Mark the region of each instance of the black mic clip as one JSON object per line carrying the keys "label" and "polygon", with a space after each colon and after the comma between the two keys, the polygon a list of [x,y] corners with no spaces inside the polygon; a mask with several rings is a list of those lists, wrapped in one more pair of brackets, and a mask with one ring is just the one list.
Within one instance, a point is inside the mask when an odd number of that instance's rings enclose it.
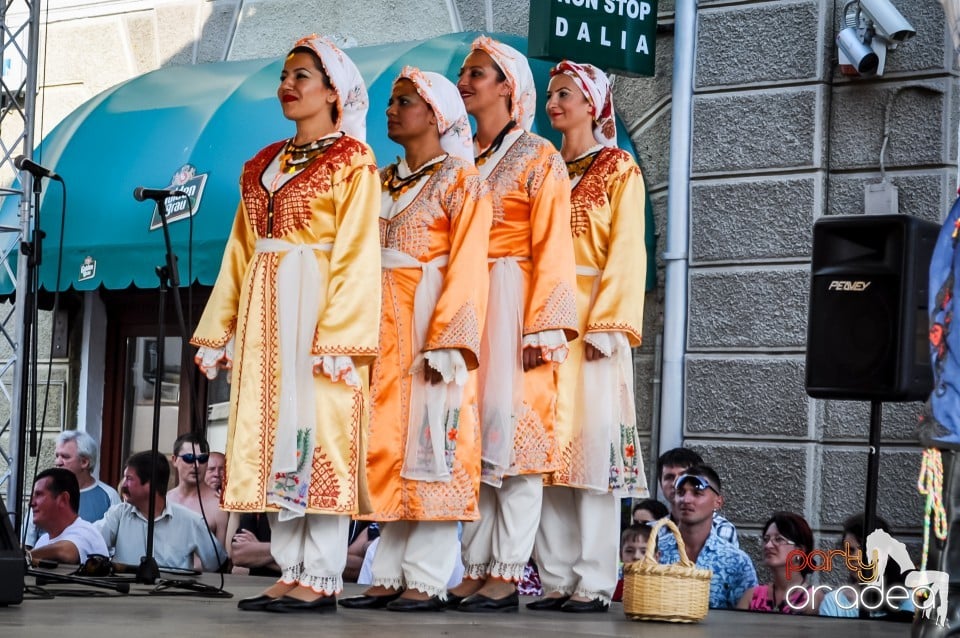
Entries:
{"label": "black mic clip", "polygon": [[147,200],[160,201],[164,201],[168,198],[173,197],[188,197],[184,191],[173,189],[156,189],[146,188],[141,186],[134,189],[133,196],[136,200],[141,202]]}
{"label": "black mic clip", "polygon": [[47,177],[54,180],[62,182],[62,178],[57,174],[51,170],[36,163],[23,155],[20,155],[15,158],[14,163],[17,169],[31,173],[34,177],[38,178]]}

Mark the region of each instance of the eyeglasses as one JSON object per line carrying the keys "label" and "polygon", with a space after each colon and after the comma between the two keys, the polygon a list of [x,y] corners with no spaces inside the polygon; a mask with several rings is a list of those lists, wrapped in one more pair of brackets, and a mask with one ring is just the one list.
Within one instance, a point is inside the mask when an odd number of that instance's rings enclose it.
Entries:
{"label": "eyeglasses", "polygon": [[719,491],[712,485],[706,477],[698,475],[684,474],[677,478],[674,485],[675,489],[679,490],[682,484],[688,481],[692,483],[697,490],[702,491],[709,489],[719,495]]}
{"label": "eyeglasses", "polygon": [[205,453],[197,454],[189,453],[186,453],[179,456],[185,463],[190,464],[198,463],[199,464],[206,464],[209,458],[209,454]]}
{"label": "eyeglasses", "polygon": [[797,544],[784,536],[778,534],[773,536],[766,535],[761,537],[762,546],[772,542],[776,546],[794,546]]}

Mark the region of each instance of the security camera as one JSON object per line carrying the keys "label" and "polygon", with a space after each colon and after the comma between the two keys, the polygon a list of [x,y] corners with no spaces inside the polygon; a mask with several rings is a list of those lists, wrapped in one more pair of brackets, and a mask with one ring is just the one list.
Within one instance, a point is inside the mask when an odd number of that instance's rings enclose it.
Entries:
{"label": "security camera", "polygon": [[837,36],[837,43],[840,55],[840,66],[851,66],[859,75],[872,75],[877,72],[880,61],[878,55],[870,45],[863,42],[856,27],[848,27],[841,30]]}
{"label": "security camera", "polygon": [[911,25],[889,0],[859,0],[859,7],[866,18],[873,22],[880,35],[895,43],[903,42],[916,34],[916,30]]}

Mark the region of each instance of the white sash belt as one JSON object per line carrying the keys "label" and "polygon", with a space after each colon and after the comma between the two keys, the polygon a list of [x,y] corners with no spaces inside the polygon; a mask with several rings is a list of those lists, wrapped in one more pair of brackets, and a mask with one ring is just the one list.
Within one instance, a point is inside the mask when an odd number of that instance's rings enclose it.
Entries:
{"label": "white sash belt", "polygon": [[[316,423],[316,404],[311,349],[318,318],[326,298],[321,293],[323,283],[314,251],[331,252],[333,244],[297,244],[276,239],[258,239],[254,250],[259,253],[284,253],[280,260],[277,273],[278,332],[280,355],[280,400],[273,463],[273,473],[297,473],[305,469],[308,478],[313,451]],[[281,518],[303,515],[305,509],[299,499],[275,498],[272,503],[282,508]],[[304,432],[306,436],[299,447],[303,448],[298,458],[298,431]]]}
{"label": "white sash belt", "polygon": [[404,252],[389,248],[381,248],[381,266],[384,270],[420,268],[422,274],[414,293],[414,323],[412,333],[414,360],[409,373],[411,377],[411,391],[402,477],[410,480],[450,482],[452,457],[447,458],[447,429],[457,427],[463,388],[455,382],[432,384],[426,382],[424,375],[425,362],[423,352],[431,319],[442,291],[443,279],[440,269],[448,263],[448,257],[444,255],[424,263]]}
{"label": "white sash belt", "polygon": [[523,274],[518,262],[527,261],[527,257],[505,257],[488,260],[494,265],[491,269],[488,304],[481,349],[480,384],[480,408],[482,424],[482,481],[498,488],[513,462],[513,447],[516,422],[522,408],[523,394],[523,378],[522,357],[520,348],[523,316]]}

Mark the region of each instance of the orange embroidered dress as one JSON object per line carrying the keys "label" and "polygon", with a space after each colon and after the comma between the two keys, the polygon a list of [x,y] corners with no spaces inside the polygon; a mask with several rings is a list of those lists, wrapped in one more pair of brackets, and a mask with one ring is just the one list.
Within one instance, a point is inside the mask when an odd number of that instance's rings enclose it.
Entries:
{"label": "orange embroidered dress", "polygon": [[[640,170],[628,153],[613,147],[604,147],[567,164],[573,185],[571,201],[571,228],[574,239],[577,269],[577,310],[581,337],[571,342],[568,360],[561,366],[556,431],[559,450],[558,469],[546,478],[546,483],[614,492],[624,497],[648,495],[636,430],[631,348],[641,344],[646,260],[644,242],[644,186]],[[599,335],[610,336],[610,343],[597,341],[601,349],[616,351],[598,362],[585,362],[585,338],[593,343]],[[602,367],[600,374],[584,374],[585,366]]]}
{"label": "orange embroidered dress", "polygon": [[[432,172],[411,188],[398,193],[383,189],[379,237],[384,250],[379,355],[372,368],[370,432],[366,466],[374,512],[364,518],[384,522],[396,520],[476,520],[480,470],[480,446],[477,399],[477,373],[482,324],[487,302],[487,245],[492,212],[487,188],[473,164],[449,155],[425,169]],[[413,386],[424,376],[422,351],[434,351],[457,348],[470,371],[462,388],[462,401],[444,420],[442,462],[449,476],[441,480],[400,477],[408,442],[411,405],[418,393]],[[414,307],[423,301],[422,286],[430,286],[428,269],[435,269],[438,296],[433,310]],[[423,344],[415,344],[415,317],[425,312],[428,320]],[[391,260],[389,251],[397,251],[409,261]],[[383,170],[384,181],[399,168],[395,165]],[[417,424],[412,431],[430,438]]]}
{"label": "orange embroidered dress", "polygon": [[[502,443],[499,432],[486,430],[483,435],[483,481],[498,487],[503,475],[535,474],[556,469],[556,444],[554,434],[558,365],[549,363],[525,372],[517,369],[520,359],[520,342],[504,353],[503,336],[490,316],[505,301],[498,288],[496,270],[504,265],[518,269],[522,279],[519,308],[505,309],[517,317],[514,321],[523,337],[550,330],[562,330],[568,340],[577,336],[573,245],[570,236],[570,185],[563,159],[548,141],[516,127],[506,135],[500,148],[485,159],[478,159],[478,168],[487,181],[493,195],[493,216],[488,255],[491,267],[490,308],[485,326],[484,349],[491,351],[481,355],[481,416],[487,429],[492,410],[491,402],[504,392],[489,392],[509,374],[513,374],[512,446],[507,467],[498,467],[491,457]],[[508,362],[498,369],[497,359]]]}
{"label": "orange embroidered dress", "polygon": [[[367,387],[368,367],[377,351],[380,266],[376,224],[380,192],[374,156],[366,145],[345,134],[334,142],[315,160],[272,193],[263,185],[263,174],[284,147],[284,141],[270,145],[245,164],[241,178],[242,200],[228,240],[218,278],[191,343],[210,348],[223,348],[233,336],[235,340],[226,455],[227,461],[222,507],[230,511],[277,511],[277,498],[297,512],[348,515],[368,508],[363,465],[368,393]],[[362,382],[357,388],[301,367],[292,375],[283,374],[293,357],[284,357],[281,342],[290,337],[281,327],[282,280],[297,258],[319,277],[319,290],[294,289],[294,297],[318,293],[314,316],[300,309],[301,319],[295,327],[304,331],[308,352],[296,352],[298,358],[327,355],[351,357]],[[280,475],[274,472],[275,450],[283,441],[280,423],[282,380],[290,377],[310,400],[302,402],[314,426],[307,428],[298,420],[292,437],[287,437],[291,455],[295,448],[297,470]]]}

